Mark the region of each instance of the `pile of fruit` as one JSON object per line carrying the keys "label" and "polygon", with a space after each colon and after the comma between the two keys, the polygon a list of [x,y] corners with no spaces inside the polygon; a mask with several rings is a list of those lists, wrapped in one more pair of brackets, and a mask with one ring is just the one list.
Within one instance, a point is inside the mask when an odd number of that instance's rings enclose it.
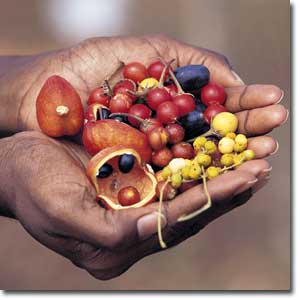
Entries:
{"label": "pile of fruit", "polygon": [[[204,65],[191,65],[180,67],[174,70],[171,66],[173,61],[166,63],[158,58],[147,67],[138,61],[129,63],[123,67],[123,78],[113,85],[107,81],[92,91],[87,100],[87,108],[85,112],[79,95],[69,82],[58,76],[53,76],[48,79],[40,91],[36,103],[37,120],[42,131],[51,137],[72,136],[81,133],[84,147],[92,157],[87,167],[87,175],[95,187],[100,204],[111,209],[124,209],[143,206],[160,199],[159,211],[162,202],[174,199],[176,195],[202,182],[207,198],[207,204],[197,211],[179,218],[179,221],[185,221],[199,214],[211,206],[210,196],[205,182],[240,165],[245,161],[253,159],[255,155],[253,151],[247,148],[247,139],[245,135],[236,133],[238,126],[238,121],[235,115],[227,111],[224,105],[227,96],[224,88],[218,84],[211,82],[209,70]],[[165,247],[161,234],[160,217],[158,220],[160,245]]]}

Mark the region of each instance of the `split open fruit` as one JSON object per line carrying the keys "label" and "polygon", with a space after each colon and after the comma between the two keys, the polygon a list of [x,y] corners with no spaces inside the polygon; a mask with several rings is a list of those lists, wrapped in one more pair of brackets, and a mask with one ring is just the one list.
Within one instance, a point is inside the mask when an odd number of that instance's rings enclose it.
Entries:
{"label": "split open fruit", "polygon": [[[125,209],[133,207],[141,207],[155,200],[157,180],[153,171],[150,165],[143,163],[140,154],[133,149],[120,146],[115,146],[113,147],[109,147],[97,153],[89,162],[87,168],[87,174],[90,180],[93,184],[96,190],[98,199],[103,203],[105,207],[118,210],[119,209]],[[119,191],[126,187],[133,187],[140,193],[140,201],[131,205],[121,205],[118,198]],[[120,171],[119,162],[123,155],[132,155],[134,159],[134,164],[129,172]],[[106,168],[109,172],[104,173]],[[104,170],[101,174],[98,173]]]}

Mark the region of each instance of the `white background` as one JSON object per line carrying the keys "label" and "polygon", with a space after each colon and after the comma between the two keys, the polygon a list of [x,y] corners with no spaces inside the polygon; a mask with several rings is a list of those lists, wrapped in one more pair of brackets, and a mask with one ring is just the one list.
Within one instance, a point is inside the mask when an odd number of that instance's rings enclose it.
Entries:
{"label": "white background", "polygon": [[[292,265],[292,288],[291,292],[276,292],[270,293],[266,292],[240,293],[221,292],[217,293],[195,293],[197,292],[182,294],[184,293],[155,293],[143,294],[135,292],[122,294],[118,293],[80,293],[38,293],[10,293],[0,292],[0,298],[7,298],[12,300],[21,298],[24,299],[38,299],[43,298],[59,300],[62,299],[78,299],[83,297],[91,299],[116,298],[120,296],[124,299],[139,299],[142,297],[146,299],[151,299],[154,297],[157,299],[167,298],[176,299],[188,297],[192,298],[211,299],[216,299],[220,297],[234,298],[238,298],[242,297],[248,299],[269,299],[273,298],[280,299],[294,299],[300,297],[300,282],[298,274],[300,266],[297,258],[297,254],[300,248],[299,241],[296,236],[297,230],[300,226],[299,218],[300,214],[298,201],[300,201],[296,188],[297,187],[296,176],[295,176],[292,183],[293,192],[292,197],[293,204],[292,205]],[[292,82],[293,98],[293,106],[290,113],[293,123],[292,137],[294,154],[291,159],[292,165],[292,169],[296,175],[296,170],[300,169],[297,147],[300,136],[297,132],[300,128],[300,122],[298,116],[300,112],[298,101],[300,101],[300,85],[298,81],[300,65],[297,55],[300,47],[300,4],[296,0],[291,1],[292,7],[291,17],[292,35],[292,55],[291,64],[293,73],[291,78],[294,78]],[[0,275],[5,276],[5,274]],[[1,273],[1,265],[0,270]]]}

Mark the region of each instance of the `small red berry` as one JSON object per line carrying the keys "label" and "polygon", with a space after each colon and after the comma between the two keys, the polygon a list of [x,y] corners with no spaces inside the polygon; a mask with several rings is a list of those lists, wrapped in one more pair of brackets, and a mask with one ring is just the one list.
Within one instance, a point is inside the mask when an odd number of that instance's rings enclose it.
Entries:
{"label": "small red berry", "polygon": [[201,89],[200,97],[203,104],[204,104],[207,106],[214,104],[220,104],[220,105],[224,104],[224,103],[226,99],[226,93],[224,87],[216,83],[209,83]]}

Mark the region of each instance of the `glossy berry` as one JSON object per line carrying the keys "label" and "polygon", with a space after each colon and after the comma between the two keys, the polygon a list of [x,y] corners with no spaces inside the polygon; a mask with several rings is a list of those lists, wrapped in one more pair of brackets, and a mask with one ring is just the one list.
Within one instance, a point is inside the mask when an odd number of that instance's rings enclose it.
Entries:
{"label": "glossy berry", "polygon": [[227,112],[227,110],[223,105],[217,104],[213,104],[209,106],[208,106],[206,110],[204,111],[204,115],[205,121],[209,124],[210,124],[213,118],[218,114],[222,112]]}
{"label": "glossy berry", "polygon": [[171,150],[166,147],[162,149],[154,152],[152,155],[152,163],[157,166],[162,168],[168,165],[171,160],[172,160],[173,156]]}
{"label": "glossy berry", "polygon": [[194,97],[190,94],[183,93],[185,94],[179,94],[173,98],[173,101],[178,108],[180,113],[180,116],[184,116],[191,112],[195,110],[196,106],[194,99]]}
{"label": "glossy berry", "polygon": [[169,124],[164,128],[167,130],[169,137],[169,141],[167,141],[171,144],[176,144],[180,142],[184,139],[185,133],[185,131],[181,125],[177,124]]}
{"label": "glossy berry", "polygon": [[147,103],[152,110],[157,110],[158,106],[162,103],[168,101],[172,101],[172,98],[169,92],[165,88],[157,87],[158,88],[154,88],[149,91],[147,97]]}
{"label": "glossy berry", "polygon": [[98,103],[108,107],[110,99],[110,96],[106,94],[103,87],[98,87],[91,92],[87,101],[87,104],[90,105],[94,103]]}
{"label": "glossy berry", "polygon": [[226,93],[224,88],[220,85],[216,83],[209,83],[201,89],[200,98],[201,96],[201,101],[207,106],[214,104],[220,104],[220,105],[224,104],[224,103],[226,99]]}
{"label": "glossy berry", "polygon": [[175,97],[177,95],[178,91],[178,90],[175,84],[170,84],[166,86],[166,88],[172,97]]}
{"label": "glossy berry", "polygon": [[136,91],[136,87],[135,83],[131,80],[127,79],[125,79],[120,81],[114,86],[113,90],[113,94],[115,95],[119,93],[124,93],[128,95],[132,100],[135,100],[136,98],[137,97],[133,95],[128,92],[129,91],[135,92]]}
{"label": "glossy berry", "polygon": [[146,78],[147,76],[147,70],[145,66],[142,63],[138,62],[132,62],[124,66],[123,73],[124,78],[133,80],[136,83],[140,82]]}
{"label": "glossy berry", "polygon": [[157,127],[159,128],[155,128],[152,130],[147,132],[147,135],[148,141],[150,145],[153,150],[159,150],[165,147],[168,142],[168,133],[166,129],[161,127]]}
{"label": "glossy berry", "polygon": [[[151,114],[151,111],[146,105],[142,104],[135,104],[129,109],[128,113],[132,115],[143,119],[147,119],[150,118]],[[133,118],[128,117],[128,120],[130,124],[136,127],[139,127],[141,123]]]}
{"label": "glossy berry", "polygon": [[238,126],[238,121],[237,117],[233,114],[229,112],[222,112],[218,114],[213,118],[211,125],[212,130],[213,130],[222,136],[226,136],[229,132],[234,132],[237,130]]}
{"label": "glossy berry", "polygon": [[122,173],[129,173],[133,168],[135,160],[135,157],[133,155],[129,154],[124,154],[119,157],[118,165],[119,169]]}
{"label": "glossy berry", "polygon": [[154,128],[163,127],[162,123],[157,119],[155,118],[151,118],[144,120],[147,121],[141,124],[139,129],[145,134],[153,130]]}
{"label": "glossy berry", "polygon": [[171,101],[167,101],[160,104],[157,109],[157,118],[160,119],[158,120],[164,124],[174,123],[176,121],[180,114],[178,107],[176,106],[174,102]]}
{"label": "glossy berry", "polygon": [[110,176],[111,175],[113,171],[113,167],[109,164],[107,163],[105,164],[99,169],[97,174],[96,177],[102,179],[102,178],[106,178]]}
{"label": "glossy berry", "polygon": [[181,124],[185,131],[185,139],[188,139],[193,138],[201,134],[204,127],[205,122],[203,113],[200,111],[195,110],[195,111],[189,113],[185,116],[181,118],[179,120]]}
{"label": "glossy berry", "polygon": [[177,158],[192,159],[194,156],[194,150],[192,146],[188,143],[184,142],[180,142],[180,143],[173,145],[171,149],[173,156],[173,157]]}
{"label": "glossy berry", "polygon": [[109,106],[111,113],[119,113],[117,112],[123,113],[127,113],[129,110],[132,104],[130,97],[125,94],[116,94],[111,100]]}
{"label": "glossy berry", "polygon": [[118,199],[119,203],[123,206],[127,206],[132,205],[137,203],[141,200],[140,195],[140,194],[136,188],[132,186],[128,186],[121,189],[118,193]]}
{"label": "glossy berry", "polygon": [[[165,66],[161,61],[157,60],[157,61],[152,62],[147,69],[148,73],[149,76],[158,79],[156,80],[160,80],[160,78],[165,67]],[[169,75],[169,73],[167,69],[164,80],[162,81],[165,81]]]}

